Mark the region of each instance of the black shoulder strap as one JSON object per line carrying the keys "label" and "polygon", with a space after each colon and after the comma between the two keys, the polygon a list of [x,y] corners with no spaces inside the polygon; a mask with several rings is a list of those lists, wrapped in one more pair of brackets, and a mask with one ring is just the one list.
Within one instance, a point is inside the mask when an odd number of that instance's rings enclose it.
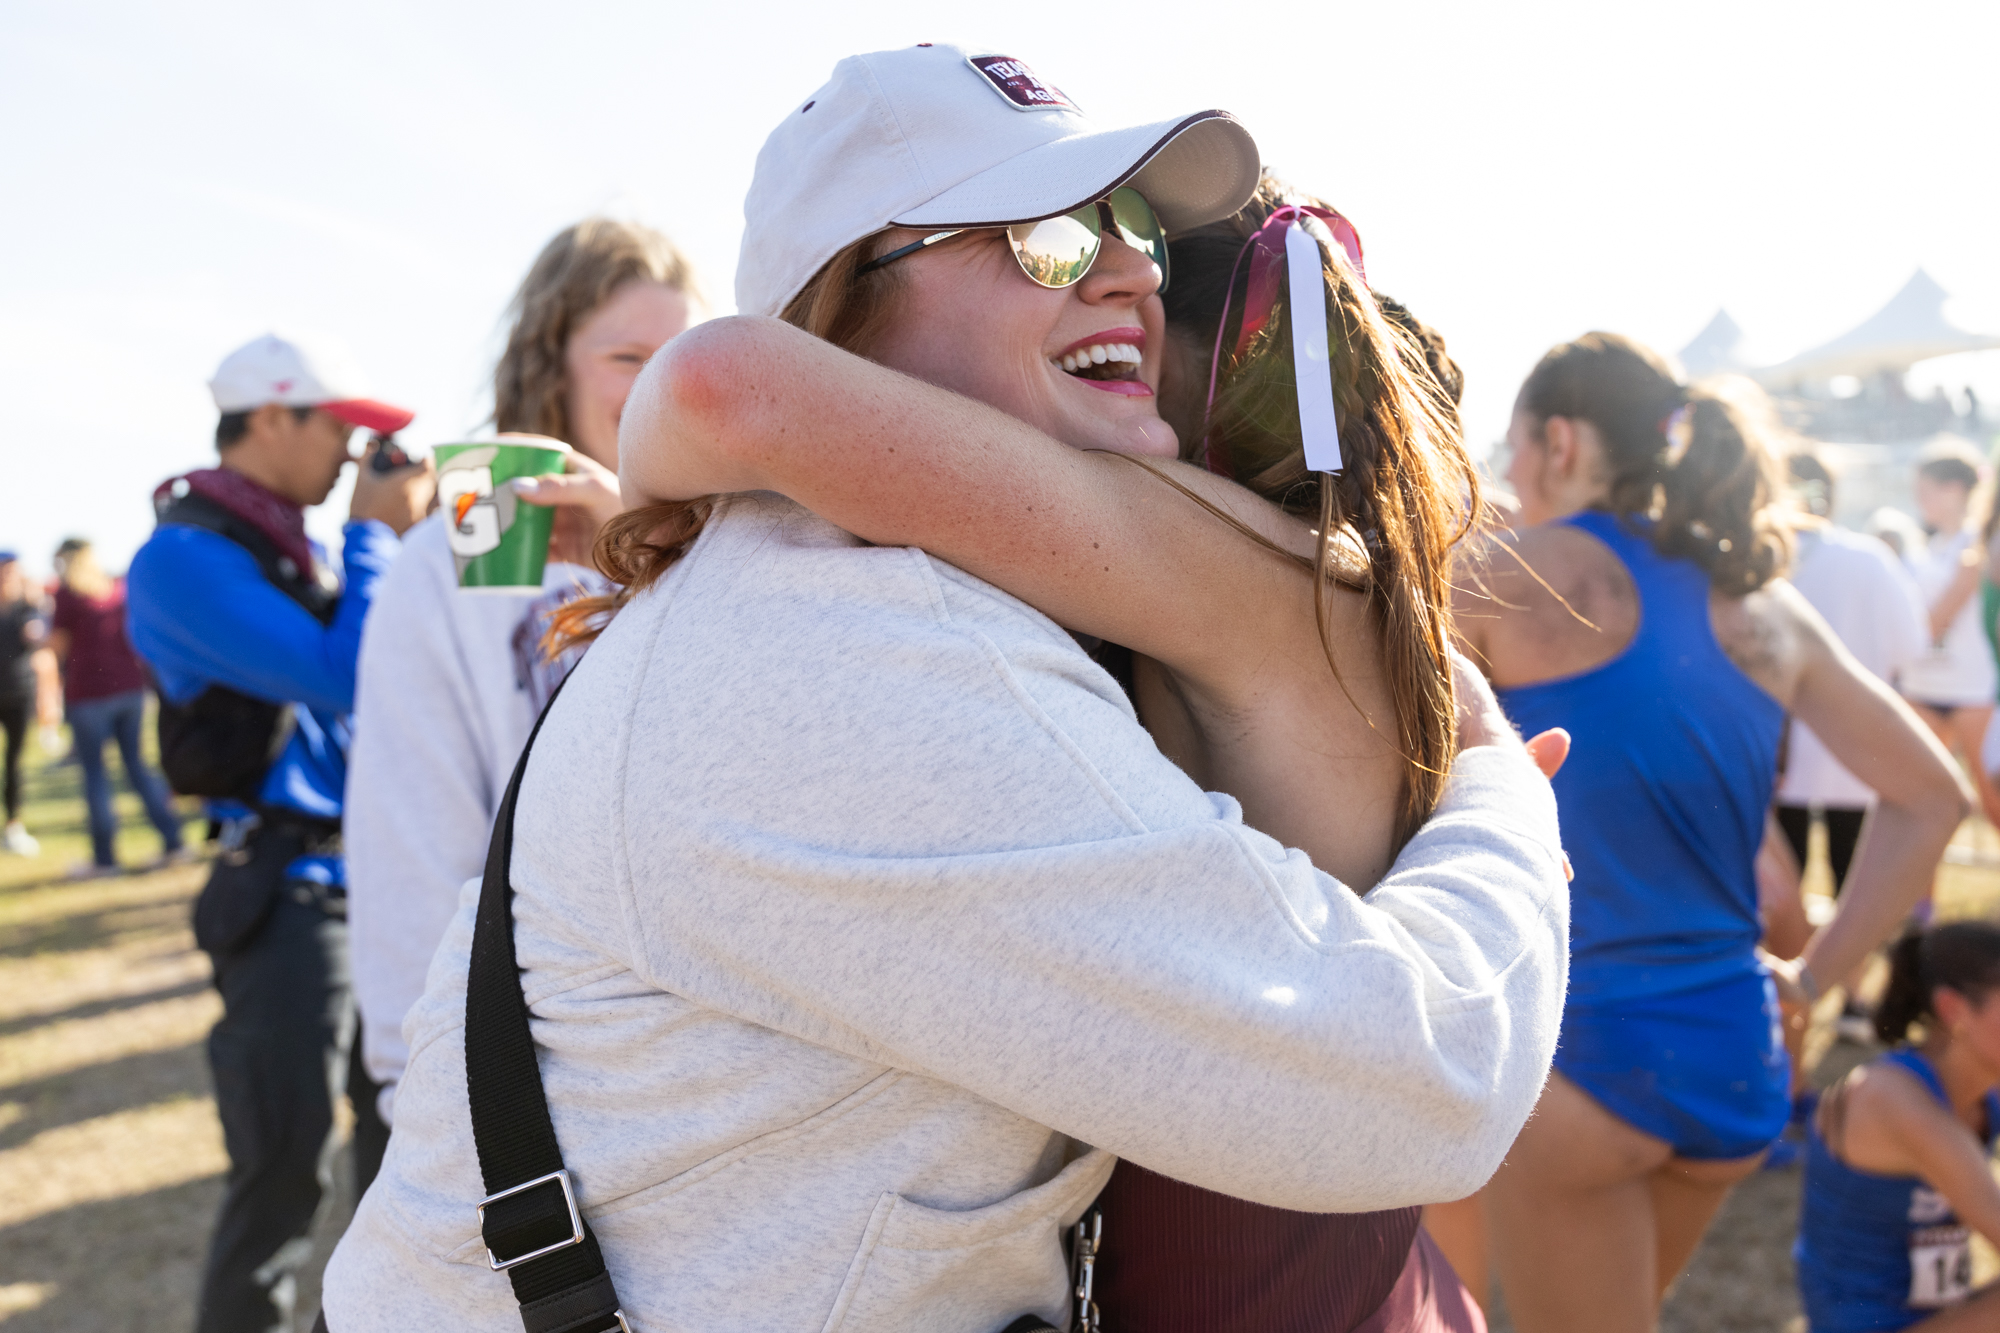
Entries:
{"label": "black shoulder strap", "polygon": [[206,496],[190,493],[166,501],[159,509],[156,522],[197,527],[217,533],[244,548],[254,557],[266,579],[322,622],[330,622],[339,602],[339,595],[321,584],[312,569],[302,570],[258,528]]}
{"label": "black shoulder strap", "polygon": [[494,822],[471,950],[465,1024],[465,1061],[472,1128],[487,1196],[477,1209],[491,1267],[509,1273],[527,1333],[631,1333],[596,1240],[585,1220],[554,1131],[533,1042],[514,941],[510,868],[515,810],[531,747],[561,690],[560,684],[538,719],[516,765]]}

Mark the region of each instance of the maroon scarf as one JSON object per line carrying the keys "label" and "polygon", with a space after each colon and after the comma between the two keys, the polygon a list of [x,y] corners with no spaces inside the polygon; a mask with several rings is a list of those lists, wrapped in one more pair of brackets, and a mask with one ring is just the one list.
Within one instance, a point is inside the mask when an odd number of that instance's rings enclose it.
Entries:
{"label": "maroon scarf", "polygon": [[308,577],[316,564],[305,530],[303,509],[239,473],[220,467],[198,470],[164,481],[153,494],[157,513],[182,494],[193,493],[214,502],[259,530]]}

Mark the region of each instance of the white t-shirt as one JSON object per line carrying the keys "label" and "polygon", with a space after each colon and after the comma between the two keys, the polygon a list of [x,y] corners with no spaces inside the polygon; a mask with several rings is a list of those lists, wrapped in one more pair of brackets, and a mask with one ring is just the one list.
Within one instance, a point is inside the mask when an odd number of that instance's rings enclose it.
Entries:
{"label": "white t-shirt", "polygon": [[379,1102],[387,1120],[406,1059],[403,1019],[423,991],[430,960],[453,915],[463,883],[483,869],[492,816],[535,719],[574,658],[543,662],[539,642],[548,612],[578,594],[608,587],[596,571],[554,562],[547,566],[541,592],[461,591],[441,514],[433,514],[407,532],[399,559],[380,585],[363,633],[343,826],[349,895],[351,969],[369,1074],[384,1087]]}
{"label": "white t-shirt", "polygon": [[[1981,597],[1975,592],[1952,621],[1940,645],[1930,647],[1904,671],[1902,690],[1907,697],[1921,703],[1949,706],[1991,706],[1996,700],[1996,665],[1981,623]],[[1977,535],[1969,530],[1934,535],[1923,551],[1916,553],[1908,563],[1927,614],[1964,566],[1965,553],[1976,548]]]}
{"label": "white t-shirt", "polygon": [[[1872,537],[1831,526],[1801,531],[1790,580],[1820,614],[1861,665],[1891,684],[1926,651],[1928,635],[1924,609],[1914,581],[1884,542]],[[1860,808],[1873,804],[1876,794],[1838,762],[1807,726],[1795,720],[1791,725],[1785,771],[1777,797],[1781,804]]]}
{"label": "white t-shirt", "polygon": [[[1365,900],[1242,822],[1236,802],[1201,790],[1159,752],[1117,684],[1057,625],[1017,600],[913,549],[869,547],[783,500],[726,500],[685,559],[623,610],[574,671],[535,746],[518,809],[512,864],[516,948],[555,1131],[633,1327],[752,1333],[1000,1328],[1025,1312],[1067,1325],[1060,1229],[1091,1201],[1119,1155],[1200,1186],[1292,1210],[1366,1210],[1465,1196],[1489,1178],[1532,1109],[1550,1067],[1566,988],[1568,899],[1551,790],[1520,751],[1485,747],[1461,754],[1439,810]],[[485,1192],[470,1130],[462,1036],[476,883],[469,885],[405,1029],[412,1045],[386,1160],[325,1274],[327,1322],[342,1333],[443,1329],[519,1333],[509,1279],[488,1269],[474,1208]]]}

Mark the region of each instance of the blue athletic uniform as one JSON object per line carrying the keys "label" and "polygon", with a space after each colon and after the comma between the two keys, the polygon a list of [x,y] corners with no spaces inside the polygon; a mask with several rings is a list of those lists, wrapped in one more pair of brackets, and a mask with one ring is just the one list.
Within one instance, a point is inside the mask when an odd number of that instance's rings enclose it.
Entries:
{"label": "blue athletic uniform", "polygon": [[1639,624],[1627,649],[1599,668],[1560,680],[1496,691],[1505,710],[1524,735],[1562,726],[1574,736],[1574,751],[1553,781],[1573,869],[1570,979],[1556,1068],[1612,1113],[1688,1158],[1723,1160],[1754,1155],[1782,1134],[1790,1113],[1789,1074],[1774,987],[1753,953],[1760,934],[1754,866],[1775,784],[1785,710],[1729,660],[1712,634],[1708,575],[1692,561],[1661,556],[1641,521],[1588,511],[1564,521],[1604,542],[1630,572],[1639,606]]}
{"label": "blue athletic uniform", "polygon": [[[1812,1333],[1878,1333],[1906,1328],[1964,1297],[1971,1285],[1969,1233],[1943,1197],[1917,1177],[1892,1177],[1856,1170],[1836,1158],[1814,1124],[1808,1138],[1799,1237],[1795,1246],[1799,1288]],[[1949,1106],[1942,1084],[1929,1061],[1917,1050],[1902,1047],[1877,1061],[1899,1066],[1917,1077],[1941,1103]],[[2000,1121],[2000,1099],[1988,1093],[1983,1144],[1990,1153]]]}

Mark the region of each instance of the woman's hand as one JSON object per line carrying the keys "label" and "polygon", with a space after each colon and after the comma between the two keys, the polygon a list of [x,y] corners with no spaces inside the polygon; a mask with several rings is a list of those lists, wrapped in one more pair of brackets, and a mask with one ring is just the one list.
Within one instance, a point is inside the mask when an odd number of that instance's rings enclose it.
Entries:
{"label": "woman's hand", "polygon": [[[517,478],[511,484],[522,501],[556,508],[548,559],[589,567],[598,533],[607,521],[625,509],[617,475],[578,451],[567,454],[565,474],[533,478]],[[498,438],[518,440],[543,438],[503,434]]]}
{"label": "woman's hand", "polygon": [[1545,776],[1552,779],[1566,761],[1571,745],[1571,737],[1567,731],[1559,728],[1553,728],[1538,734],[1524,743],[1530,757]]}
{"label": "woman's hand", "polygon": [[1521,745],[1546,778],[1552,778],[1565,762],[1571,746],[1570,734],[1559,728],[1544,731],[1523,744],[1499,705],[1485,676],[1462,654],[1454,650],[1452,654],[1455,688],[1459,711],[1459,746],[1460,750],[1485,745]]}
{"label": "woman's hand", "polygon": [[1487,679],[1463,654],[1453,649],[1452,666],[1458,711],[1458,737],[1460,750],[1491,745],[1518,747],[1523,743],[1500,707]]}
{"label": "woman's hand", "polygon": [[[1489,745],[1515,748],[1524,752],[1546,778],[1552,778],[1566,760],[1572,738],[1562,729],[1548,729],[1524,744],[1501,709],[1486,678],[1464,655],[1453,649],[1452,662],[1459,715],[1458,737],[1460,750]],[[1574,873],[1566,853],[1562,854],[1565,878],[1573,881]]]}

